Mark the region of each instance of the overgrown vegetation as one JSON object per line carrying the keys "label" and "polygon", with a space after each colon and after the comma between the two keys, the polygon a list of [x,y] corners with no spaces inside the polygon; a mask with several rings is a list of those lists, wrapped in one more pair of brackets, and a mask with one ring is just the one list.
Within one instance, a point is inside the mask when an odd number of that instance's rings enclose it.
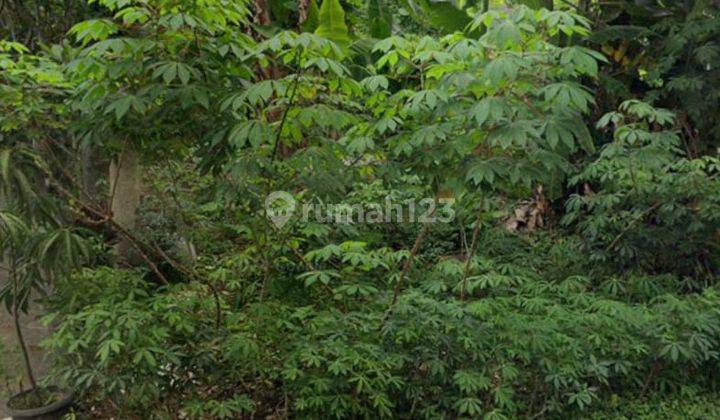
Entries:
{"label": "overgrown vegetation", "polygon": [[[9,280],[1,296],[15,318],[40,290],[54,331],[44,344],[53,361],[53,372],[42,382],[77,391],[80,416],[134,418],[561,418],[716,417],[720,308],[717,274],[720,267],[720,165],[716,127],[720,21],[716,2],[698,0],[668,7],[664,2],[497,2],[357,1],[103,0],[78,6],[66,15],[73,25],[33,30],[65,2],[58,1],[2,32],[0,108],[0,248]],[[268,198],[278,191],[298,205],[293,215],[279,223]],[[305,213],[309,203],[322,212]],[[28,362],[29,383],[36,385]]]}

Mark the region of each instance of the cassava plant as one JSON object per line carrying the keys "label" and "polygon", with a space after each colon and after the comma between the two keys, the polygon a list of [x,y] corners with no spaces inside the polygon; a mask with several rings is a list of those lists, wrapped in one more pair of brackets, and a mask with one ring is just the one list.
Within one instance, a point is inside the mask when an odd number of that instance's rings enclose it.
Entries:
{"label": "cassava plant", "polygon": [[[51,380],[78,391],[80,412],[92,418],[578,418],[622,410],[622,403],[716,392],[720,343],[720,294],[718,290],[718,160],[708,146],[700,157],[679,136],[685,125],[651,98],[627,100],[591,128],[592,115],[607,113],[598,83],[606,82],[608,59],[584,43],[594,28],[580,13],[597,2],[495,1],[402,1],[384,8],[388,1],[90,0],[96,18],[73,25],[67,43],[34,55],[15,44],[3,44],[0,174],[7,204],[0,217],[6,260],[15,280],[3,296],[21,311],[33,284],[54,284],[47,304],[55,329],[45,344],[53,359]],[[108,193],[90,192],[78,179],[75,156],[90,147],[100,158],[97,167],[114,160],[114,171],[95,179]],[[403,209],[374,219],[351,209],[384,202],[419,204],[414,219]],[[279,224],[271,216],[273,192],[295,201],[295,213]],[[101,243],[95,264],[80,268],[86,235]],[[703,31],[686,34],[711,47],[713,31],[698,19]],[[704,48],[701,62],[715,66],[714,48]],[[109,249],[120,239],[126,246],[119,257]],[[443,26],[443,16],[459,17]]]}

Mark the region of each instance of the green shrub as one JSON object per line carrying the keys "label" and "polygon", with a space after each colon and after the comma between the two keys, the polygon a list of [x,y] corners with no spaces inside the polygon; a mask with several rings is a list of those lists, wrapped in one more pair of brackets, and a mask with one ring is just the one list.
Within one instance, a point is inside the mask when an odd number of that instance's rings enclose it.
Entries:
{"label": "green shrub", "polygon": [[678,393],[671,396],[655,396],[645,399],[624,401],[615,396],[608,401],[605,408],[599,410],[591,416],[584,417],[590,419],[632,419],[651,420],[660,418],[665,419],[679,420],[684,419],[703,420],[717,419],[720,415],[720,407],[717,402],[717,394],[708,393],[696,388],[688,387],[683,389]]}
{"label": "green shrub", "polygon": [[[442,258],[416,275],[390,314],[382,300],[363,298],[363,293],[377,283],[373,270],[351,273],[383,255],[358,248],[358,244],[340,244],[334,254],[323,251],[307,256],[317,262],[327,255],[348,279],[355,278],[353,291],[337,287],[335,300],[342,305],[299,305],[273,299],[236,306],[231,289],[222,291],[222,325],[216,330],[213,296],[196,284],[178,285],[156,290],[136,272],[108,269],[88,271],[59,288],[58,302],[60,325],[47,344],[58,357],[57,377],[99,399],[111,398],[125,414],[152,409],[159,414],[181,409],[198,416],[232,417],[241,413],[269,414],[276,406],[285,406],[297,417],[324,417],[387,416],[400,417],[475,416],[491,413],[498,416],[526,416],[541,412],[550,415],[576,415],[597,408],[617,394],[637,395],[660,391],[672,394],[688,384],[706,385],[713,380],[720,329],[720,294],[710,288],[697,295],[678,296],[658,290],[623,301],[607,284],[563,270],[543,257],[568,249],[567,243],[549,238],[522,248],[519,241],[512,254],[480,255],[474,261],[467,302],[453,298],[461,278],[460,262]],[[322,278],[300,277],[308,289],[321,288]],[[667,279],[627,279],[623,285]],[[342,256],[357,255],[357,262]]]}

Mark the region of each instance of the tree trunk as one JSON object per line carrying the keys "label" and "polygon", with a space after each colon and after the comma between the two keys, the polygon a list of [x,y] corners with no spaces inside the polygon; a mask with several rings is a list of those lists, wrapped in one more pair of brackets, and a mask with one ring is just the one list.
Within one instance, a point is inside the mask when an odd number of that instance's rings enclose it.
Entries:
{"label": "tree trunk", "polygon": [[298,0],[298,27],[301,27],[303,23],[307,20],[309,8],[310,8],[310,0]]}
{"label": "tree trunk", "polygon": [[81,160],[81,174],[82,186],[86,193],[90,196],[89,198],[94,202],[98,200],[99,194],[97,183],[100,178],[103,171],[100,159],[94,147],[88,145],[81,148],[80,156]]}
{"label": "tree trunk", "polygon": [[16,334],[23,358],[23,360],[28,378],[28,379],[33,390],[37,386],[35,378],[29,356],[29,354],[20,323],[20,315],[19,311],[20,303],[20,289],[17,276],[16,267],[14,261],[15,256],[11,253],[10,271],[9,276],[13,286],[12,313],[14,324]]}
{"label": "tree trunk", "polygon": [[[110,204],[113,220],[128,231],[132,231],[136,227],[137,211],[140,203],[141,181],[141,167],[138,152],[127,148],[111,162],[109,174],[110,198]],[[116,247],[116,252],[119,256],[129,260],[133,259],[131,255],[134,249],[126,239],[122,238]]]}
{"label": "tree trunk", "polygon": [[253,21],[258,24],[263,25],[270,25],[271,23],[270,12],[268,2],[267,0],[253,0]]}
{"label": "tree trunk", "polygon": [[19,311],[17,307],[13,307],[13,313],[14,323],[16,335],[20,346],[26,371],[30,384],[33,389],[37,387],[31,363],[29,357],[28,349],[27,348],[20,323]]}

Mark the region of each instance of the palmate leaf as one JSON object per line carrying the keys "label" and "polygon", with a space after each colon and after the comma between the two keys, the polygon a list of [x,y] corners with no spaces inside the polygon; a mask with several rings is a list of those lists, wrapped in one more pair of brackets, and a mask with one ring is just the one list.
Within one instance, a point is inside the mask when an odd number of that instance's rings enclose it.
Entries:
{"label": "palmate leaf", "polygon": [[594,98],[583,86],[578,83],[572,82],[560,82],[549,84],[540,91],[544,94],[545,99],[558,113],[566,110],[571,107],[583,113],[587,113],[589,104],[595,104]]}
{"label": "palmate leaf", "polygon": [[473,416],[479,416],[482,412],[482,401],[476,398],[470,397],[465,397],[457,400],[455,406],[458,411],[463,414],[467,414]]}
{"label": "palmate leaf", "polygon": [[474,162],[469,168],[466,175],[466,180],[471,181],[475,184],[479,185],[484,182],[488,185],[493,185],[496,179],[506,174],[507,171],[502,161],[496,158]]}
{"label": "palmate leaf", "polygon": [[339,1],[340,0],[324,0],[320,8],[319,15],[319,24],[315,32],[316,35],[329,39],[343,47],[348,47],[350,40],[349,31],[345,21],[345,13]]}
{"label": "palmate leaf", "polygon": [[561,54],[561,65],[573,65],[573,73],[589,75],[594,78],[598,77],[598,61],[607,63],[608,61],[603,54],[593,50],[577,46],[572,46],[564,49]]}
{"label": "palmate leaf", "polygon": [[228,143],[236,148],[244,148],[248,143],[253,147],[257,147],[264,142],[267,142],[272,136],[272,132],[266,122],[258,120],[250,120],[237,123],[230,130],[228,134]]}
{"label": "palmate leaf", "polygon": [[68,33],[76,36],[77,41],[85,45],[92,41],[106,39],[118,31],[118,26],[110,20],[106,19],[94,19],[78,23],[71,28]]}
{"label": "palmate leaf", "polygon": [[516,24],[510,21],[506,21],[498,25],[491,33],[496,45],[503,49],[509,49],[520,43],[522,33]]}
{"label": "palmate leaf", "polygon": [[375,147],[375,143],[371,137],[363,136],[357,136],[359,137],[354,137],[349,141],[347,145],[347,149],[350,153],[355,154],[362,154],[367,151],[371,150]]}
{"label": "palmate leaf", "polygon": [[480,372],[474,371],[461,370],[456,372],[453,378],[454,384],[464,393],[469,395],[490,388],[492,381]]}
{"label": "palmate leaf", "polygon": [[545,130],[544,135],[551,149],[557,149],[558,145],[562,144],[569,150],[574,152],[577,144],[584,150],[589,153],[594,153],[594,146],[591,134],[580,118],[580,116],[563,118],[559,117],[554,117],[549,120],[545,126]]}
{"label": "palmate leaf", "polygon": [[187,84],[190,79],[192,74],[196,72],[193,68],[183,63],[168,61],[159,63],[152,74],[152,78],[157,78],[162,77],[163,81],[167,84],[171,83],[174,79],[178,78],[183,85]]}
{"label": "palmate leaf", "polygon": [[486,78],[491,84],[491,86],[501,86],[499,85],[512,82],[517,76],[520,69],[519,65],[513,57],[506,56],[502,56],[491,61],[484,69],[483,78]]}
{"label": "palmate leaf", "polygon": [[471,109],[470,113],[474,118],[478,126],[481,126],[486,123],[490,125],[496,124],[502,120],[507,112],[508,107],[505,99],[501,97],[488,97],[481,100]]}

